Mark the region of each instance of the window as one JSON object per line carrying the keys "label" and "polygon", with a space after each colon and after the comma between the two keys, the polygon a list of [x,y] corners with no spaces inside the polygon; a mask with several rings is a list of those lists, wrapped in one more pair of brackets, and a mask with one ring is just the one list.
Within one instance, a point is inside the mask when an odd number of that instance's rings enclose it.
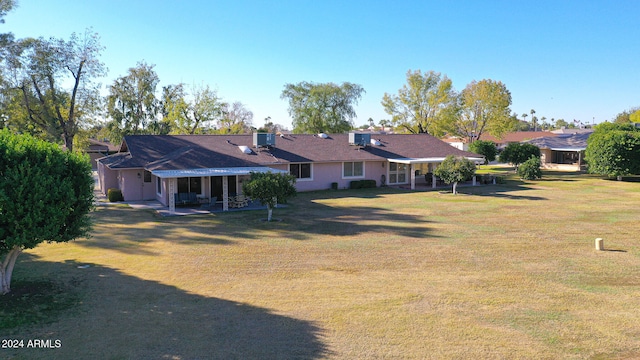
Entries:
{"label": "window", "polygon": [[311,163],[302,163],[300,164],[290,164],[290,174],[297,178],[298,179],[311,179]]}
{"label": "window", "polygon": [[201,181],[200,177],[185,177],[177,179],[177,193],[184,193],[195,192],[197,195],[202,193]]}
{"label": "window", "polygon": [[144,172],[144,182],[146,183],[150,183],[151,181],[151,172],[150,172],[146,170]]}
{"label": "window", "polygon": [[396,163],[391,162],[389,165],[389,184],[406,183],[408,178],[408,167],[406,164]]}
{"label": "window", "polygon": [[162,194],[162,179],[159,177],[157,177],[156,180],[157,188],[157,192],[158,194]]}
{"label": "window", "polygon": [[344,163],[343,164],[343,177],[363,177],[364,175],[364,167],[363,162],[346,162]]}

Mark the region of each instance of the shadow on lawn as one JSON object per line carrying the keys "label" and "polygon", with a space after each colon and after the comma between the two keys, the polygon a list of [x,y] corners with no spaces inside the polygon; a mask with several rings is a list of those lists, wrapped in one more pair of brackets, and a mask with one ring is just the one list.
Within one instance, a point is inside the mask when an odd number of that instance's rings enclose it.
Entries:
{"label": "shadow on lawn", "polygon": [[[79,294],[80,301],[73,308],[65,310],[49,323],[16,328],[11,338],[60,340],[62,347],[55,349],[2,349],[4,358],[23,357],[31,359],[66,358],[90,359],[107,358],[155,359],[246,359],[250,358],[271,359],[293,358],[298,359],[315,359],[328,356],[330,352],[321,339],[323,330],[315,323],[276,314],[268,309],[231,301],[188,293],[175,287],[127,275],[111,268],[93,264],[89,266],[71,261],[63,263],[43,262],[33,255],[22,254],[16,269],[16,277],[32,277],[42,274],[42,280],[64,283],[66,288]],[[215,287],[215,278],[210,285]]]}
{"label": "shadow on lawn", "polygon": [[459,192],[466,194],[478,196],[487,196],[517,200],[548,200],[547,198],[538,196],[533,196],[521,195],[520,192],[530,190],[532,189],[524,185],[524,182],[513,182],[503,185],[491,185],[476,187],[461,188]]}
{"label": "shadow on lawn", "polygon": [[[274,217],[284,221],[268,223],[263,221],[267,212],[262,210],[186,216],[166,218],[155,216],[152,212],[126,207],[100,207],[93,213],[94,221],[94,231],[91,239],[73,242],[80,246],[118,251],[129,254],[153,255],[158,251],[144,245],[156,241],[170,241],[177,244],[193,244],[232,245],[242,240],[263,240],[265,231],[271,236],[288,239],[299,240],[313,239],[317,235],[326,235],[347,237],[369,232],[398,235],[416,238],[432,237],[427,226],[428,222],[423,216],[396,212],[391,209],[378,206],[330,206],[313,201],[322,197],[305,195],[291,201],[286,207],[274,209]],[[374,191],[370,193],[370,198],[378,198]],[[358,197],[355,193],[351,193],[350,197]],[[406,190],[398,193],[406,194]]]}

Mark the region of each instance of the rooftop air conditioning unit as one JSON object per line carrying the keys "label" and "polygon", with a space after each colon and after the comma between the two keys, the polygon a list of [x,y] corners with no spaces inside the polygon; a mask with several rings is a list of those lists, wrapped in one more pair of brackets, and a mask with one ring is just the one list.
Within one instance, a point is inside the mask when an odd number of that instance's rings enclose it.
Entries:
{"label": "rooftop air conditioning unit", "polygon": [[275,143],[276,135],[272,133],[253,133],[253,143],[254,147],[258,148],[263,147],[274,147]]}
{"label": "rooftop air conditioning unit", "polygon": [[367,133],[349,133],[349,144],[351,145],[355,145],[364,147],[370,145],[371,139],[371,134]]}

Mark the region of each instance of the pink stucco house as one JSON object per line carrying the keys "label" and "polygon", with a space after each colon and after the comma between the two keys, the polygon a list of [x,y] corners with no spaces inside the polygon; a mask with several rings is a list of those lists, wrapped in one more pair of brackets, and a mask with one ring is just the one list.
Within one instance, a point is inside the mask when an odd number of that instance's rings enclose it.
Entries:
{"label": "pink stucco house", "polygon": [[126,136],[117,153],[98,160],[98,177],[101,191],[106,193],[108,188],[116,188],[121,190],[126,201],[147,200],[156,200],[173,210],[175,206],[175,193],[196,193],[199,199],[206,201],[214,198],[222,202],[224,210],[228,208],[227,200],[230,194],[241,193],[242,183],[250,177],[250,173],[260,171],[289,172],[297,178],[296,186],[298,191],[330,189],[334,183],[340,188],[347,188],[353,180],[375,180],[377,185],[410,185],[412,189],[417,184],[426,182],[425,175],[431,172],[448,155],[462,156],[477,161],[483,160],[481,155],[457,149],[430,135],[424,134],[288,134],[284,135],[254,133],[253,135],[142,135]]}

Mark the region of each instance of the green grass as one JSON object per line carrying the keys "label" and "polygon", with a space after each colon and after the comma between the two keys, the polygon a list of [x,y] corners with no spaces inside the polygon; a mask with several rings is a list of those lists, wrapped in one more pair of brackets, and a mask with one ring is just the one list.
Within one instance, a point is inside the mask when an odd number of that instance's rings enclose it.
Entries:
{"label": "green grass", "polygon": [[[61,349],[0,349],[0,358],[100,358],[123,359],[261,358],[342,359],[381,358],[505,359],[630,359],[640,357],[640,257],[638,210],[640,190],[637,183],[603,180],[596,176],[547,172],[541,181],[523,182],[506,173],[510,180],[504,185],[460,188],[461,194],[454,196],[445,190],[416,192],[387,188],[301,193],[286,206],[273,212],[279,222],[265,223],[266,211],[250,211],[198,216],[163,218],[153,213],[120,206],[98,207],[93,238],[65,244],[46,244],[19,256],[13,287],[14,292],[50,294],[54,298],[70,293],[61,303],[71,305],[5,327],[6,338],[42,338],[61,339]],[[25,311],[23,307],[2,297],[3,318]],[[595,251],[594,238],[604,238],[606,251]],[[21,284],[45,284],[40,290],[21,290]]]}

